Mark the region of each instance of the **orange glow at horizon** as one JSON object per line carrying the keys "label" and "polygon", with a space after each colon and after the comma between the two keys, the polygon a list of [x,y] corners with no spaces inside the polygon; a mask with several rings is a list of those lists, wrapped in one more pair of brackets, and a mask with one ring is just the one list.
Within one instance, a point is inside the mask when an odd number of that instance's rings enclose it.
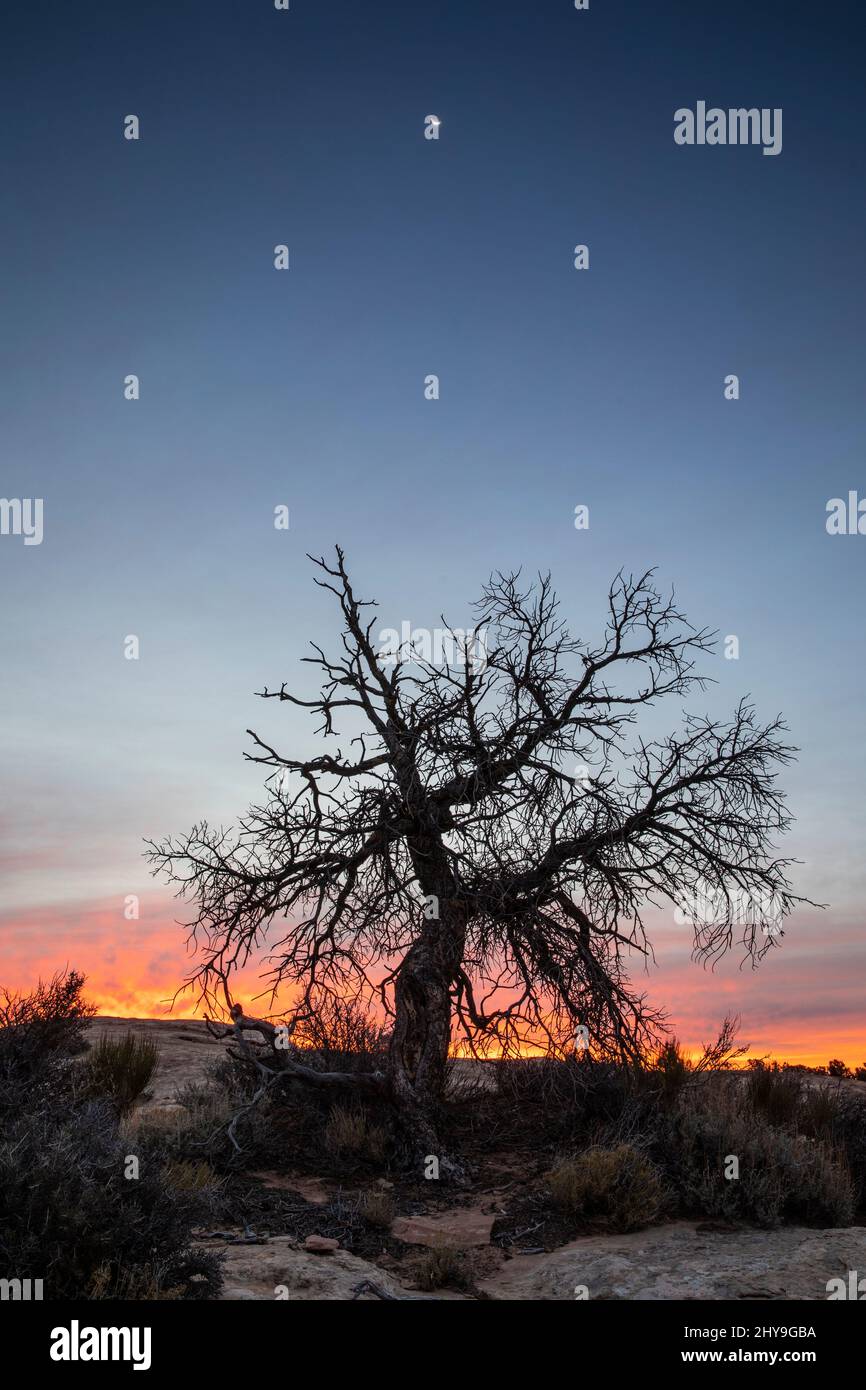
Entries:
{"label": "orange glow at horizon", "polygon": [[[737,1042],[751,1046],[746,1058],[764,1057],[811,1066],[825,1066],[830,1058],[840,1057],[851,1069],[866,1064],[866,1017],[862,1005],[866,966],[863,929],[848,924],[823,933],[819,944],[804,931],[765,960],[758,971],[740,970],[734,958],[712,973],[690,962],[682,932],[660,930],[655,938],[658,966],[650,976],[636,972],[632,984],[667,1011],[670,1027],[688,1057],[698,1057],[704,1044],[714,1040],[725,1014],[739,1014],[741,1021]],[[81,904],[0,914],[1,961],[0,986],[23,991],[60,970],[75,968],[86,976],[85,994],[101,1016],[181,1020],[204,1017],[196,993],[176,993],[194,964],[185,951],[184,931],[174,920],[179,905],[164,898],[138,921],[124,921],[121,904]],[[264,991],[258,967],[252,962],[232,980],[232,995],[251,1014],[275,1015],[280,1009]]]}

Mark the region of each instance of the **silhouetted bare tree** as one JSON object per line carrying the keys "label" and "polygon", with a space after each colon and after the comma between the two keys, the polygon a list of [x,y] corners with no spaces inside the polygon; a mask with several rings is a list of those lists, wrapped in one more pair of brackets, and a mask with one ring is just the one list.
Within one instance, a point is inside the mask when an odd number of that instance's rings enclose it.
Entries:
{"label": "silhouetted bare tree", "polygon": [[[481,1053],[492,1044],[512,1052],[529,1036],[559,1049],[583,1027],[596,1054],[635,1060],[658,1042],[663,1022],[630,987],[623,967],[628,953],[648,954],[643,917],[649,905],[714,900],[713,913],[695,920],[696,954],[712,957],[730,948],[736,933],[754,961],[773,943],[795,898],[773,844],[789,823],[775,774],[792,756],[781,718],[762,725],[744,702],[725,723],[687,715],[680,733],[656,741],[628,738],[640,710],[704,684],[693,663],[714,644],[657,592],[650,573],[635,580],[619,575],[609,591],[605,635],[594,648],[569,636],[547,577],[526,588],[517,575],[494,575],[477,604],[476,638],[463,635],[461,659],[445,666],[422,654],[383,654],[367,604],[356,597],[339,547],[333,564],[319,558],[317,583],[334,594],[342,614],[342,650],[332,658],[313,646],[323,685],[314,700],[267,688],[261,696],[311,710],[325,739],[336,739],[341,721],[358,730],[348,745],[306,760],[287,758],[252,732],[251,759],[270,769],[266,797],[231,832],[202,823],[180,840],[150,846],[150,861],[198,906],[189,930],[200,955],[193,976],[207,1001],[231,1005],[230,980],[278,920],[282,926],[268,958],[268,984],[301,986],[289,1019],[309,1014],[324,997],[380,997],[394,1022],[386,1074],[353,1078],[367,1087],[379,1081],[397,1105],[420,1153],[436,1153],[436,1107],[443,1090],[449,1044],[459,1036]],[[350,1084],[349,1075],[316,1073],[316,1084]],[[306,1075],[302,1053],[284,1063],[293,1075]]]}

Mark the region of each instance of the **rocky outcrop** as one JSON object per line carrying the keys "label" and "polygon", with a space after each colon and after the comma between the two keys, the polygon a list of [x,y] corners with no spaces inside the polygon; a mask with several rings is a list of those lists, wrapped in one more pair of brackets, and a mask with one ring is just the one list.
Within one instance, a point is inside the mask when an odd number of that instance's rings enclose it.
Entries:
{"label": "rocky outcrop", "polygon": [[[498,1301],[651,1300],[826,1300],[828,1281],[855,1271],[866,1276],[866,1228],[820,1230],[785,1228],[774,1231],[746,1230],[726,1231],[706,1224],[678,1223],[627,1235],[580,1238],[551,1254],[505,1257],[476,1285],[481,1296]],[[425,1295],[409,1287],[409,1269],[403,1284],[394,1273],[339,1249],[325,1256],[304,1250],[288,1237],[275,1237],[262,1246],[229,1246],[225,1253],[223,1300],[252,1300],[459,1299],[468,1297],[449,1290]]]}
{"label": "rocky outcrop", "polygon": [[421,1296],[406,1291],[386,1271],[339,1248],[326,1255],[305,1250],[288,1237],[275,1237],[262,1246],[231,1246],[226,1249],[223,1268],[225,1282],[221,1296],[222,1300],[325,1301],[377,1300],[383,1297],[407,1299]]}
{"label": "rocky outcrop", "polygon": [[766,1300],[826,1300],[828,1280],[856,1269],[866,1275],[866,1228],[825,1229],[785,1228],[777,1230],[722,1230],[709,1224],[677,1223],[626,1235],[581,1238],[548,1255],[515,1257],[478,1287],[495,1299],[561,1301],[584,1297],[599,1300]]}

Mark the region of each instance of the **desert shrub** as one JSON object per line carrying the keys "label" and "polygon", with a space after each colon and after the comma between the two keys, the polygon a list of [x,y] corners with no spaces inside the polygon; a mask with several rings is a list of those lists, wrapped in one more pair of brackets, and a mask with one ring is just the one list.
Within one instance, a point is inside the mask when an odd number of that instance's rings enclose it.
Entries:
{"label": "desert shrub", "polygon": [[747,1101],[753,1110],[763,1115],[771,1125],[791,1124],[797,1117],[803,1095],[803,1078],[796,1072],[772,1067],[762,1063],[751,1068],[744,1079]]}
{"label": "desert shrub", "polygon": [[[184,1086],[175,1094],[182,1118],[169,1120],[164,1141],[173,1158],[195,1161],[205,1159],[222,1173],[291,1166],[321,1172],[333,1169],[343,1172],[374,1162],[380,1168],[392,1145],[393,1120],[385,1103],[334,1101],[333,1091],[313,1087],[303,1081],[287,1079],[251,1105],[262,1079],[254,1067],[247,1069],[231,1061],[221,1061],[211,1066],[207,1082]],[[236,1146],[227,1133],[233,1119]]]}
{"label": "desert shrub", "polygon": [[304,1052],[303,1063],[321,1070],[370,1072],[383,1070],[386,1062],[390,1033],[354,1002],[332,997],[318,1001],[313,1013],[298,1023],[292,1036],[292,1043]]}
{"label": "desert shrub", "polygon": [[[780,1167],[774,1160],[773,1132],[763,1119],[757,1121],[751,1111],[740,1111],[726,1104],[730,1097],[717,1095],[714,1105],[707,1105],[704,1098],[671,1116],[664,1130],[664,1169],[680,1200],[682,1214],[707,1216],[729,1221],[745,1221],[769,1228],[780,1223],[784,1194]],[[737,1177],[727,1177],[731,1157],[738,1161]]]}
{"label": "desert shrub", "polygon": [[[155,1115],[156,1124],[165,1134],[167,1146],[172,1153],[192,1158],[196,1156],[200,1158],[214,1149],[221,1150],[227,1126],[243,1101],[238,1101],[224,1089],[217,1079],[212,1077],[208,1081],[187,1083],[175,1092],[175,1102],[179,1109]],[[150,1117],[142,1115],[141,1123],[146,1124]]]}
{"label": "desert shrub", "polygon": [[44,1278],[47,1298],[93,1298],[93,1287],[104,1291],[99,1296],[118,1296],[119,1288],[131,1288],[147,1268],[146,1284],[180,1291],[179,1298],[212,1297],[220,1283],[214,1258],[192,1248],[191,1230],[200,1210],[188,1194],[174,1192],[164,1183],[161,1152],[147,1145],[138,1145],[139,1178],[125,1177],[130,1145],[118,1132],[116,1109],[110,1101],[87,1101],[23,1113],[7,1124],[0,1147],[0,1267],[19,1277]]}
{"label": "desert shrub", "polygon": [[866,1081],[866,1062],[863,1065],[859,1066],[854,1069],[854,1078],[860,1081]]}
{"label": "desert shrub", "polygon": [[169,1285],[165,1282],[164,1271],[160,1264],[144,1265],[130,1269],[116,1269],[107,1261],[96,1269],[88,1282],[85,1297],[90,1300],[135,1301],[158,1301],[179,1300],[185,1297],[184,1284]]}
{"label": "desert shrub", "polygon": [[830,1084],[814,1084],[805,1089],[796,1117],[797,1130],[809,1137],[833,1141],[836,1137],[844,1107],[843,1099],[838,1088]]}
{"label": "desert shrub", "polygon": [[86,1030],[95,1009],[83,1000],[84,976],[74,971],[56,974],[45,984],[41,980],[31,992],[22,994],[0,988],[0,1116],[16,1112],[25,1100],[38,1105],[41,1094],[66,1086],[70,1059],[86,1049]]}
{"label": "desert shrub", "polygon": [[140,1097],[144,1094],[154,1075],[159,1059],[159,1048],[151,1039],[138,1037],[130,1030],[122,1039],[113,1039],[103,1035],[93,1047],[83,1065],[85,1086],[90,1096],[107,1097],[115,1101],[122,1115],[128,1113]]}
{"label": "desert shrub", "polygon": [[[0,1269],[5,1277],[42,1278],[48,1299],[123,1297],[211,1298],[220,1286],[217,1258],[195,1249],[190,1232],[200,1210],[196,1194],[172,1191],[163,1180],[164,1152],[145,1137],[132,1141],[121,1133],[116,1097],[94,1097],[82,1081],[84,1070],[73,1058],[81,1050],[84,1027],[91,1011],[80,1001],[82,978],[73,973],[8,1004],[0,1029],[0,1053],[4,1057],[3,1122],[0,1132]],[[139,1159],[138,1177],[127,1176],[129,1156]],[[49,1041],[42,1053],[33,1041],[41,1036]]]}
{"label": "desert shrub", "polygon": [[803,1132],[843,1154],[854,1184],[856,1206],[859,1211],[866,1211],[866,1102],[861,1095],[833,1085],[817,1085],[810,1090],[801,1113],[800,1126]]}
{"label": "desert shrub", "polygon": [[839,1078],[849,1078],[853,1075],[850,1070],[844,1062],[840,1059],[831,1059],[827,1065],[827,1074],[832,1077]]}
{"label": "desert shrub", "polygon": [[[242,1054],[232,1053],[210,1066],[207,1083],[185,1086],[175,1094],[186,1118],[169,1126],[172,1132],[167,1141],[174,1156],[191,1159],[204,1156],[221,1171],[238,1171],[264,1166],[309,1165],[382,1160],[391,1139],[388,1123],[380,1124],[368,1111],[378,1107],[334,1103],[334,1092],[287,1075],[261,1093],[264,1075],[255,1062],[262,1061],[270,1069],[292,1060],[292,1051],[277,1052],[250,1038],[250,1047]],[[292,1035],[292,1044],[304,1066],[315,1071],[370,1072],[385,1066],[388,1038],[386,1031],[351,1001],[323,1000],[312,1015],[301,1020]]]}
{"label": "desert shrub", "polygon": [[657,1105],[667,1109],[677,1105],[686,1089],[702,1085],[708,1076],[717,1077],[728,1074],[735,1062],[749,1050],[747,1045],[737,1044],[740,1017],[728,1014],[722,1021],[715,1039],[703,1045],[701,1053],[693,1060],[685,1055],[677,1037],[667,1038],[653,1055],[635,1070],[640,1095],[654,1098]]}
{"label": "desert shrub", "polygon": [[[496,1094],[507,1108],[512,1137],[530,1133],[536,1145],[558,1148],[580,1141],[607,1142],[605,1136],[617,1131],[627,1136],[645,1127],[652,1130],[657,1112],[675,1107],[685,1091],[704,1084],[710,1078],[721,1081],[732,1064],[746,1049],[736,1045],[737,1018],[725,1018],[716,1037],[694,1062],[686,1058],[676,1038],[667,1039],[657,1051],[636,1065],[595,1057],[584,1051],[563,1058],[509,1059],[495,1064]],[[505,1138],[503,1118],[492,1106],[485,1107],[498,1127],[497,1142]]]}
{"label": "desert shrub", "polygon": [[497,1093],[496,1063],[463,1057],[448,1057],[446,1068],[445,1094],[449,1102],[467,1106],[482,1104]]}
{"label": "desert shrub", "polygon": [[[798,1087],[798,1105],[785,1104],[770,1108],[775,1124],[787,1127],[794,1133],[818,1142],[822,1149],[845,1167],[853,1184],[855,1206],[858,1211],[866,1208],[866,1103],[861,1096],[831,1081],[817,1082],[803,1080],[807,1073],[777,1068],[773,1074],[775,1078],[787,1079],[793,1088]],[[840,1211],[844,1211],[846,1204],[843,1200]]]}
{"label": "desert shrub", "polygon": [[[733,1078],[727,1086],[704,1087],[689,1094],[688,1102],[663,1120],[657,1131],[653,1153],[677,1193],[683,1214],[701,1214],[772,1227],[787,1219],[822,1225],[846,1225],[855,1209],[855,1191],[849,1167],[841,1147],[797,1133],[793,1127],[771,1126],[763,1112],[752,1108],[742,1078]],[[738,1176],[727,1177],[731,1157],[738,1160]]]}
{"label": "desert shrub", "polygon": [[630,1145],[622,1144],[614,1148],[592,1148],[579,1155],[562,1159],[548,1176],[548,1183],[554,1203],[573,1216],[590,1219],[601,1219],[609,1230],[631,1231],[649,1223],[657,1217],[663,1205],[663,1187],[658,1170],[644,1155]]}
{"label": "desert shrub", "polygon": [[667,1107],[675,1104],[687,1083],[692,1079],[693,1069],[681,1050],[678,1040],[674,1038],[666,1042],[651,1061],[650,1066],[642,1072],[643,1089],[657,1096],[660,1104]]}
{"label": "desert shrub", "polygon": [[562,1060],[551,1058],[505,1060],[495,1064],[496,1097],[499,1122],[509,1128],[514,1135],[531,1135],[535,1144],[557,1147],[582,1139],[593,1129],[613,1123],[621,1116],[634,1094],[634,1078],[626,1068],[580,1055]]}
{"label": "desert shrub", "polygon": [[[206,1160],[219,1172],[233,1172],[281,1162],[286,1158],[285,1130],[276,1098],[266,1096],[254,1106],[249,1105],[261,1080],[253,1067],[251,1074],[223,1059],[210,1065],[206,1081],[186,1084],[175,1092],[176,1107],[161,1120],[158,1115],[155,1120],[171,1159],[195,1162]],[[235,1144],[229,1136],[229,1127],[236,1116]],[[142,1122],[149,1127],[149,1117],[142,1116]]]}
{"label": "desert shrub", "polygon": [[[800,1138],[789,1169],[796,1178],[798,1167],[805,1177],[800,1188],[796,1188],[786,1196],[785,1215],[819,1225],[846,1226],[852,1222],[857,1205],[855,1186],[845,1152],[829,1145]],[[805,1164],[801,1164],[804,1144],[808,1154]]]}

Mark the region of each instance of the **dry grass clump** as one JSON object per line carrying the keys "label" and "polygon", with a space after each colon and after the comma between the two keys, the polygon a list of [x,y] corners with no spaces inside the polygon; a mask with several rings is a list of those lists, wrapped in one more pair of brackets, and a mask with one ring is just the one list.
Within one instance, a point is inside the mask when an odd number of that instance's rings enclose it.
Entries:
{"label": "dry grass clump", "polygon": [[664,1193],[660,1175],[654,1164],[631,1145],[622,1143],[613,1148],[593,1147],[576,1156],[562,1159],[549,1174],[547,1181],[554,1203],[572,1216],[601,1221],[608,1230],[623,1232],[634,1230],[653,1221],[662,1209]]}
{"label": "dry grass clump", "polygon": [[163,1176],[167,1186],[178,1191],[193,1192],[216,1188],[224,1184],[225,1179],[219,1176],[205,1159],[197,1162],[185,1160],[176,1160],[167,1164],[163,1170]]}
{"label": "dry grass clump", "polygon": [[433,1291],[445,1288],[467,1291],[474,1287],[475,1271],[471,1253],[443,1243],[426,1251],[412,1263],[413,1278],[418,1288],[423,1291]]}
{"label": "dry grass clump", "polygon": [[323,1139],[326,1151],[335,1156],[350,1156],[379,1162],[384,1158],[388,1144],[388,1134],[384,1127],[377,1125],[371,1121],[361,1106],[336,1104],[331,1108],[325,1125]]}
{"label": "dry grass clump", "polygon": [[367,1223],[377,1228],[386,1229],[390,1228],[396,1213],[394,1201],[388,1192],[379,1190],[368,1192],[363,1198],[361,1208],[362,1214]]}
{"label": "dry grass clump", "polygon": [[112,1099],[122,1114],[127,1114],[145,1093],[153,1078],[159,1061],[159,1047],[150,1038],[140,1038],[130,1031],[121,1039],[115,1040],[103,1035],[93,1047],[83,1065],[85,1087],[90,1095]]}

